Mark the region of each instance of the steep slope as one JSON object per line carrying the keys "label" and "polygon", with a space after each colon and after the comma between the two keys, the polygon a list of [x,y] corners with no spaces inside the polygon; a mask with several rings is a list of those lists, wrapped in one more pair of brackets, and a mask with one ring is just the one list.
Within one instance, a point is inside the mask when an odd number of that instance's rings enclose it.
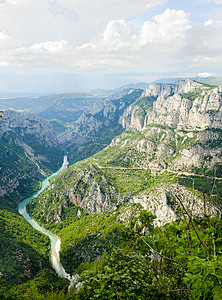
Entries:
{"label": "steep slope", "polygon": [[20,299],[24,295],[28,287],[32,286],[34,290],[41,289],[45,293],[50,289],[53,283],[55,288],[62,289],[67,287],[67,281],[59,278],[51,266],[50,257],[50,239],[32,228],[24,218],[20,216],[16,210],[17,205],[21,199],[33,193],[40,185],[40,180],[60,167],[63,157],[63,151],[59,145],[54,131],[49,123],[45,120],[41,119],[35,114],[22,114],[11,111],[5,111],[0,126],[0,225],[0,299]]}
{"label": "steep slope", "polygon": [[[89,262],[102,254],[107,248],[109,230],[102,235],[105,247],[101,247],[101,230],[98,220],[104,225],[103,230],[111,227],[108,220],[115,224],[112,233],[112,242],[118,244],[120,240],[120,232],[114,228],[120,228],[143,209],[150,211],[157,216],[155,224],[160,225],[174,221],[183,216],[181,202],[187,211],[195,215],[219,215],[222,197],[221,180],[221,95],[220,88],[211,87],[187,80],[173,85],[151,85],[140,98],[134,98],[134,102],[127,108],[119,119],[122,125],[128,128],[120,135],[115,137],[109,146],[88,159],[71,166],[59,176],[53,179],[48,189],[41,195],[30,203],[29,210],[33,217],[39,220],[46,227],[58,233],[62,239],[61,257],[70,270],[74,271],[81,262]],[[84,132],[93,132],[98,120],[89,114],[90,118],[86,118],[88,127]],[[201,103],[194,114],[199,121],[200,127],[193,123],[191,110],[195,107],[196,103]],[[82,136],[78,137],[78,131],[73,135],[80,144]],[[102,107],[100,116],[104,116],[104,105]],[[74,259],[76,255],[82,259],[78,260]],[[80,124],[84,124],[84,120],[80,119]],[[183,115],[184,107],[188,109]],[[202,122],[201,118],[210,122]],[[72,145],[71,134],[69,139]],[[106,218],[108,223],[103,223]]]}
{"label": "steep slope", "polygon": [[183,216],[181,205],[178,199],[180,199],[187,210],[192,211],[194,215],[198,215],[202,216],[209,213],[215,215],[219,215],[218,209],[207,199],[203,200],[202,194],[188,189],[178,184],[178,177],[175,173],[152,176],[150,172],[138,168],[108,168],[99,166],[95,160],[89,159],[78,163],[70,167],[52,181],[48,189],[28,204],[28,212],[45,227],[51,230],[60,236],[62,241],[60,256],[63,264],[70,273],[75,272],[81,263],[88,263],[99,258],[109,247],[110,244],[119,245],[122,241],[122,237],[121,232],[125,225],[129,223],[131,217],[137,215],[144,209],[150,211],[157,216],[155,224],[160,225],[174,221]]}
{"label": "steep slope", "polygon": [[217,177],[221,177],[221,129],[217,129],[192,132],[177,130],[167,127],[156,125],[149,125],[142,131],[138,131],[131,128],[127,129],[123,134],[113,139],[110,145],[102,152],[95,156],[99,164],[105,167],[143,168],[150,170],[153,174],[167,170],[171,172],[181,173],[191,173],[201,175],[208,175],[213,176],[214,172],[211,170],[216,170]]}
{"label": "steep slope", "polygon": [[33,278],[44,268],[51,268],[49,260],[50,240],[45,236],[36,231],[32,228],[29,225],[22,217],[5,210],[0,210],[0,230],[1,228],[0,243],[1,248],[0,257],[0,268],[1,278],[11,283],[11,285],[24,283]]}
{"label": "steep slope", "polygon": [[36,114],[22,114],[11,111],[6,111],[3,115],[4,118],[1,123],[0,130],[0,168],[1,172],[0,183],[0,203],[1,207],[16,207],[19,201],[26,196],[30,195],[35,190],[39,187],[40,181],[49,174],[58,169],[62,162],[63,152],[58,142],[55,134],[50,124],[46,120],[40,119]]}
{"label": "steep slope", "polygon": [[90,156],[108,145],[114,136],[122,132],[122,126],[118,124],[119,118],[126,108],[140,97],[143,91],[140,89],[133,90],[128,89],[122,90],[110,96],[101,102],[97,102],[84,111],[78,120],[58,137],[63,146],[69,153],[70,162],[72,163]]}
{"label": "steep slope", "polygon": [[177,129],[193,131],[197,131],[209,128],[222,128],[221,121],[222,113],[221,109],[222,97],[222,87],[213,87],[195,82],[190,80],[186,80],[184,81],[180,81],[174,84],[154,84],[149,86],[143,94],[144,97],[157,97],[157,99],[150,110],[145,111],[145,116],[138,115],[137,106],[130,106],[120,119],[120,123],[125,127],[132,127],[139,130],[150,124],[157,124]]}
{"label": "steep slope", "polygon": [[[135,166],[141,165],[146,168],[148,168],[153,172],[162,172],[166,170],[189,176],[196,175],[221,178],[222,150],[222,142],[221,138],[222,126],[221,118],[222,114],[222,87],[213,87],[188,80],[171,85],[157,84],[150,86],[144,93],[145,99],[149,99],[156,96],[157,100],[151,105],[144,108],[139,105],[134,104],[130,106],[120,119],[121,124],[125,127],[129,129],[121,136],[113,141],[110,145],[119,149],[118,157],[110,155],[105,164],[118,165],[122,165],[127,164]],[[217,182],[219,196],[215,195],[221,202],[221,194],[220,181]],[[111,148],[107,149],[107,153],[114,152]],[[136,159],[132,161],[132,154]]]}

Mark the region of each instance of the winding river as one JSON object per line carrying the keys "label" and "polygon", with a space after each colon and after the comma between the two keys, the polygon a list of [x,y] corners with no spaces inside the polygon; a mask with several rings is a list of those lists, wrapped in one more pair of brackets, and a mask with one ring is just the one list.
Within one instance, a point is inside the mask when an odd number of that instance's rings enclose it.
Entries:
{"label": "winding river", "polygon": [[60,261],[59,254],[61,241],[59,237],[56,235],[47,230],[42,227],[27,213],[26,206],[28,202],[39,195],[49,184],[49,179],[54,176],[56,175],[64,169],[68,165],[67,156],[67,154],[64,158],[62,166],[58,171],[54,173],[50,176],[44,179],[41,183],[41,189],[37,192],[36,193],[20,202],[18,206],[18,210],[21,215],[30,223],[32,227],[46,235],[50,237],[51,243],[51,262],[53,267],[56,271],[59,276],[67,279],[72,280],[72,279],[69,274],[65,271]]}

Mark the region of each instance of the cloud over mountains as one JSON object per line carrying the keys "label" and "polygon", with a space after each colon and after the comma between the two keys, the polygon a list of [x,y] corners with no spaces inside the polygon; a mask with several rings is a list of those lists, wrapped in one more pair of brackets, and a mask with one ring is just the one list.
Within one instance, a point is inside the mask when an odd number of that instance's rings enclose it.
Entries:
{"label": "cloud over mountains", "polygon": [[[221,69],[222,63],[222,20],[206,15],[205,21],[201,23],[194,22],[191,17],[189,9],[185,10],[180,9],[166,8],[159,13],[144,21],[142,25],[136,26],[132,21],[144,13],[168,2],[164,0],[121,0],[96,0],[92,1],[86,0],[47,0],[0,0],[0,53],[1,57],[0,66],[17,68],[23,70],[30,70],[43,68],[56,69],[61,68],[74,71],[113,71],[117,72],[123,70],[145,70],[156,71],[162,69],[170,71],[183,70],[185,66],[191,70],[199,67],[202,73],[205,67],[209,73]],[[221,0],[210,1],[220,6]],[[207,0],[203,0],[204,3],[211,2]]]}

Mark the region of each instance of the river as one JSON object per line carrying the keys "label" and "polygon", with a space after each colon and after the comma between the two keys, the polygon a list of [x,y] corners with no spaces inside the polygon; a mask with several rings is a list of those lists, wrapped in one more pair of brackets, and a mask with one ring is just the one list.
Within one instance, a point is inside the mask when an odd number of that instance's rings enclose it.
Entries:
{"label": "river", "polygon": [[57,174],[67,167],[68,163],[67,158],[67,154],[64,158],[62,166],[58,171],[54,173],[50,176],[44,179],[41,183],[41,189],[37,192],[36,193],[20,202],[18,206],[18,210],[21,215],[30,223],[32,227],[48,236],[50,236],[49,237],[51,241],[51,262],[53,267],[56,271],[59,276],[65,278],[69,279],[67,280],[72,280],[71,276],[67,273],[66,272],[62,265],[60,261],[59,254],[61,241],[59,237],[56,235],[47,230],[42,227],[27,213],[26,206],[28,202],[38,196],[49,184],[49,179]]}

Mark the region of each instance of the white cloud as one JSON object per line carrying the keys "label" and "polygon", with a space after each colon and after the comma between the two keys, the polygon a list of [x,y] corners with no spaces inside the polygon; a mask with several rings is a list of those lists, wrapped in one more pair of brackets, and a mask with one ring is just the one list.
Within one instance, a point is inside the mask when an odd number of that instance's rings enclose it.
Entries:
{"label": "white cloud", "polygon": [[210,26],[215,22],[211,19],[208,20],[204,22],[204,26]]}
{"label": "white cloud", "polygon": [[205,73],[198,73],[198,77],[203,77],[204,78],[209,77],[213,77],[217,76],[213,73],[203,72]]}
{"label": "white cloud", "polygon": [[68,43],[68,42],[63,40],[61,41],[49,41],[38,44],[34,44],[29,48],[35,52],[52,53],[50,54],[62,53],[62,54],[66,51],[71,50],[72,48]]}
{"label": "white cloud", "polygon": [[0,49],[6,50],[14,48],[19,46],[20,45],[20,41],[19,40],[15,40],[9,35],[8,35],[6,31],[0,31]]}
{"label": "white cloud", "polygon": [[0,67],[6,67],[10,66],[10,63],[5,61],[1,61],[3,62],[0,62]]}
{"label": "white cloud", "polygon": [[133,70],[173,70],[180,68],[180,72],[185,69],[200,68],[205,65],[204,71],[212,72],[207,67],[222,67],[222,40],[221,31],[222,27],[221,20],[216,20],[212,17],[201,24],[197,25],[191,22],[189,14],[181,10],[167,9],[161,14],[156,15],[150,21],[145,21],[140,28],[136,28],[127,21],[150,8],[166,1],[130,0],[96,0],[92,1],[86,0],[48,0],[8,0],[7,3],[1,3],[0,18],[1,22],[0,41],[0,51],[2,66],[6,66],[5,62],[17,68],[25,69],[46,68],[60,68],[78,71],[110,71]]}
{"label": "white cloud", "polygon": [[203,0],[203,2],[212,2],[216,4],[217,5],[221,5],[222,4],[222,0]]}
{"label": "white cloud", "polygon": [[9,0],[1,4],[0,16],[1,24],[0,30],[7,31],[16,39],[20,39],[24,41],[24,45],[29,46],[32,44],[50,40],[66,40],[74,46],[78,46],[89,41],[98,35],[108,22],[115,19],[121,19],[128,20],[134,18],[152,8],[168,0],[117,0],[74,0],[76,1],[68,0]]}
{"label": "white cloud", "polygon": [[221,28],[222,26],[222,20],[214,20],[210,19],[206,21],[205,20],[204,26],[207,26],[205,27],[209,26],[210,28],[210,26],[216,28]]}
{"label": "white cloud", "polygon": [[113,20],[108,23],[106,28],[103,34],[103,40],[107,42],[111,42],[116,41],[120,42],[123,41],[128,41],[132,36],[132,35],[135,31],[133,27],[125,21],[123,20]]}
{"label": "white cloud", "polygon": [[156,22],[145,22],[143,26],[141,27],[139,40],[140,44],[145,45],[154,42],[159,44],[166,43],[176,43],[176,44],[185,38],[186,32],[188,30],[191,28],[191,23],[189,19],[189,14],[188,14],[181,10],[177,11],[175,10],[167,9],[162,15],[158,15],[153,18]]}

